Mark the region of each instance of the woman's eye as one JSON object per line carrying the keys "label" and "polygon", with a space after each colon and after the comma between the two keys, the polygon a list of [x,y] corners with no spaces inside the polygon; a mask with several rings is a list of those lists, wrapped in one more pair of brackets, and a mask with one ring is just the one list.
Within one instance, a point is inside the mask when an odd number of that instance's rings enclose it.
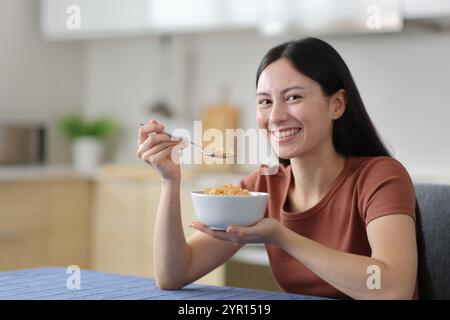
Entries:
{"label": "woman's eye", "polygon": [[267,99],[263,99],[259,101],[258,100],[258,104],[263,105],[267,105],[271,103],[271,101]]}
{"label": "woman's eye", "polygon": [[299,99],[300,99],[303,97],[299,95],[290,95],[292,96],[288,96],[287,100],[289,101],[293,101]]}

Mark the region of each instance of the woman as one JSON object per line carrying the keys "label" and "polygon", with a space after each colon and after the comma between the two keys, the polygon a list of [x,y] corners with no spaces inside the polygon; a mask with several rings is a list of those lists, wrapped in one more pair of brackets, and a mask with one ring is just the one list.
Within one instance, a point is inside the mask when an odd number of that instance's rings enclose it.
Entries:
{"label": "woman", "polygon": [[224,232],[212,230],[196,221],[189,225],[199,231],[186,242],[182,229],[179,194],[180,186],[180,167],[170,159],[172,149],[181,147],[164,134],[159,134],[165,127],[153,120],[140,130],[138,156],[152,166],[162,176],[162,189],[155,227],[154,269],[158,287],[165,289],[177,289],[200,278],[225,262],[246,243],[264,243],[268,252],[272,273],[279,286],[289,292],[337,298],[372,299],[405,299],[418,298],[417,279],[418,260],[415,225],[415,193],[410,177],[402,165],[391,157],[381,141],[366,111],[357,88],[345,63],[332,46],[318,39],[309,38],[282,44],[271,49],[262,60],[257,73],[256,114],[259,127],[267,130],[271,143],[278,145],[276,152],[284,164],[277,174],[265,176],[256,171],[241,181],[241,187],[269,193],[269,206],[264,219],[251,227],[231,226]]}

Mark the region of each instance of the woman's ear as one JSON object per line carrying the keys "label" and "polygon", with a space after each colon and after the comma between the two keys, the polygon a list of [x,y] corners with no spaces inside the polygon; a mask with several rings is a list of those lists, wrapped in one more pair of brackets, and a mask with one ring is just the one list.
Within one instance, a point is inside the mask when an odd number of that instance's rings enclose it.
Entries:
{"label": "woman's ear", "polygon": [[332,119],[335,120],[339,119],[345,111],[346,107],[346,94],[344,89],[341,89],[334,93],[330,101],[330,110]]}

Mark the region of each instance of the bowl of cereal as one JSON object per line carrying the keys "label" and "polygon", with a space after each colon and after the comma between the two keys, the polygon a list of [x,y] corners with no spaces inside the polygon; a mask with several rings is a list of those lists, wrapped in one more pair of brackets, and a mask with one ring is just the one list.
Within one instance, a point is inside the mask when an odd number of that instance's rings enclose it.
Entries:
{"label": "bowl of cereal", "polygon": [[263,192],[252,192],[235,186],[231,184],[227,184],[221,187],[209,188],[202,191],[197,191],[191,192],[192,200],[195,214],[197,218],[202,224],[206,225],[215,230],[224,230],[231,225],[238,225],[249,226],[254,224],[261,220],[264,216],[268,205],[268,194]]}

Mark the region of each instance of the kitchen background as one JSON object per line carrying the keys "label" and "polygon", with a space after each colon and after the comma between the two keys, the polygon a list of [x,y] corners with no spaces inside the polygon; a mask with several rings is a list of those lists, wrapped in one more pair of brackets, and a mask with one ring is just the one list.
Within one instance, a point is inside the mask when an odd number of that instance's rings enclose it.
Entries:
{"label": "kitchen background", "polygon": [[[192,129],[193,120],[203,120],[207,127],[256,128],[254,95],[256,69],[260,59],[269,48],[283,41],[313,35],[330,42],[341,54],[352,72],[370,114],[382,136],[408,170],[415,182],[450,183],[450,102],[450,0],[321,1],[293,0],[188,0],[41,0],[0,0],[0,270],[52,265],[79,265],[84,268],[127,274],[152,276],[152,228],[159,192],[159,178],[135,156],[138,124],[153,117],[167,123],[169,131],[181,127]],[[277,289],[270,276],[264,249],[260,246],[247,246],[230,261],[199,282],[271,289]],[[116,121],[116,131],[103,142],[104,152],[99,166],[89,167],[85,156],[95,154],[95,145],[78,146],[82,157],[75,161],[72,153],[74,146],[61,129],[61,120],[73,113],[91,120],[108,117]],[[255,167],[248,165],[234,166],[185,166],[182,192],[183,218],[186,224],[194,218],[189,197],[190,190],[231,182],[235,183]],[[159,110],[163,104],[168,107],[172,117]],[[80,18],[80,30],[76,25],[77,13]]]}

